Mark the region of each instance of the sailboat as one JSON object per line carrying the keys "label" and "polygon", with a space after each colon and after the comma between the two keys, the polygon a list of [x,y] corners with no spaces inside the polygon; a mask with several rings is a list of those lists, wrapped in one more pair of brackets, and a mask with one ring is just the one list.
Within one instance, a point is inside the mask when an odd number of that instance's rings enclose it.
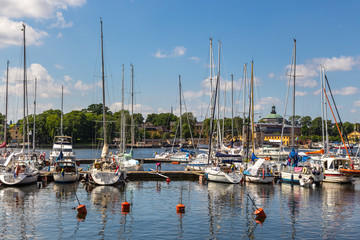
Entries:
{"label": "sailboat", "polygon": [[102,21],[100,18],[101,28],[101,45],[102,67],[102,83],[103,105],[103,133],[104,143],[100,159],[96,159],[91,168],[89,174],[89,182],[99,185],[113,185],[119,183],[123,180],[121,176],[124,176],[124,172],[122,172],[121,166],[114,160],[108,157],[109,147],[107,143],[106,124],[106,119],[105,96],[105,81],[104,68],[103,45],[103,32]]}
{"label": "sailboat", "polygon": [[134,135],[133,103],[133,97],[134,75],[133,66],[131,63],[132,71],[132,90],[131,94],[132,98],[131,111],[131,148],[130,153],[126,153],[125,134],[125,125],[124,104],[124,67],[123,69],[122,90],[122,104],[121,125],[121,141],[122,139],[120,150],[117,154],[115,154],[114,158],[120,165],[124,171],[142,171],[143,167],[138,160],[134,159],[133,158]]}
{"label": "sailboat", "polygon": [[51,150],[50,157],[58,156],[53,160],[55,164],[55,171],[53,174],[54,181],[58,183],[71,183],[77,181],[79,178],[78,165],[75,158],[75,154],[72,148],[72,138],[68,136],[63,136],[63,85],[62,87],[61,110],[61,130],[60,136],[56,136],[52,151]]}
{"label": "sailboat", "polygon": [[27,153],[25,151],[26,119],[25,115],[26,107],[26,88],[27,84],[26,73],[26,51],[25,30],[25,26],[23,23],[23,41],[24,55],[23,78],[24,76],[23,85],[23,140],[22,151],[17,153],[13,152],[6,156],[6,160],[4,164],[4,170],[0,174],[0,180],[3,184],[8,185],[14,185],[29,184],[36,183],[39,172],[35,168],[34,164],[36,156],[35,153],[30,155],[29,149]]}
{"label": "sailboat", "polygon": [[[274,175],[269,171],[269,167],[267,161],[261,158],[256,158],[257,159],[255,163],[247,168],[243,173],[245,180],[245,181],[249,182],[260,183],[272,183],[274,179]],[[252,142],[252,148],[253,156],[254,156],[255,148],[254,124],[254,104],[253,89],[254,81],[253,66],[253,62],[252,60],[251,71],[251,89],[250,99],[251,103],[250,105],[251,109],[251,113],[252,137],[251,136]],[[251,158],[255,161],[255,157]]]}
{"label": "sailboat", "polygon": [[210,124],[210,133],[209,137],[210,141],[209,143],[208,162],[208,167],[205,168],[205,174],[208,180],[210,181],[228,183],[235,184],[240,183],[243,175],[239,173],[232,170],[235,170],[231,168],[226,163],[222,162],[220,158],[216,158],[216,162],[214,166],[210,165],[211,158],[212,154],[212,140],[214,132],[213,122],[214,120],[216,107],[216,103],[220,81],[220,46],[221,42],[219,42],[219,64],[217,77],[215,90],[213,94],[212,101],[213,99],[212,106],[212,110]]}
{"label": "sailboat", "polygon": [[289,156],[288,166],[282,166],[282,169],[280,171],[280,179],[284,182],[293,183],[303,185],[307,182],[311,181],[316,184],[321,183],[324,179],[324,174],[320,165],[315,163],[316,164],[305,166],[298,166],[298,162],[299,158],[298,154],[295,151],[294,136],[295,118],[295,91],[296,69],[296,39],[294,39],[293,62],[292,60],[294,70],[293,75],[293,100],[292,127],[291,132],[292,150]]}

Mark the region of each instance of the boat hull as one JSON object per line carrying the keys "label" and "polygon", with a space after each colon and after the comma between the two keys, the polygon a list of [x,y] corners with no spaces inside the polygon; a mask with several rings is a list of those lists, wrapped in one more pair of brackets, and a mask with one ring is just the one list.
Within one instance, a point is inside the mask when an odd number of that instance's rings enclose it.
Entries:
{"label": "boat hull", "polygon": [[266,183],[264,184],[272,183],[274,180],[274,176],[267,176],[265,175],[264,179],[263,176],[253,176],[244,174],[245,178],[245,181],[253,183]]}
{"label": "boat hull", "polygon": [[53,174],[54,182],[59,183],[71,183],[76,182],[79,178],[79,174],[75,172],[70,172],[72,173],[63,173],[65,174],[59,173],[55,173]]}
{"label": "boat hull", "polygon": [[354,177],[343,174],[339,173],[340,174],[334,173],[325,173],[325,177],[324,182],[337,183],[351,183],[353,182],[353,178]]}
{"label": "boat hull", "polygon": [[116,174],[115,172],[109,171],[99,171],[92,169],[90,172],[90,182],[99,185],[114,185],[120,182],[120,174]]}
{"label": "boat hull", "polygon": [[324,174],[314,175],[315,174],[306,174],[299,172],[281,172],[281,177],[280,177],[282,182],[298,184],[300,184],[300,179],[303,178],[307,179],[311,177],[314,179],[314,183],[318,184],[324,181]]}
{"label": "boat hull", "polygon": [[37,178],[38,174],[19,174],[16,178],[13,173],[6,173],[0,175],[0,180],[3,184],[11,186],[17,185],[21,185],[32,184],[37,182]]}
{"label": "boat hull", "polygon": [[240,174],[236,173],[225,173],[225,172],[214,169],[207,169],[205,172],[208,180],[211,181],[218,182],[236,184],[241,182],[242,177]]}

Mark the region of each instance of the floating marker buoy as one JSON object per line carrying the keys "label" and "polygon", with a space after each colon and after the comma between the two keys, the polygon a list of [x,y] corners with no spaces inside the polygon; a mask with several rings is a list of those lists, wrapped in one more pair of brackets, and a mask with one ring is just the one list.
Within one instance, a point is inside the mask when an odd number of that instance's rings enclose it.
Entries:
{"label": "floating marker buoy", "polygon": [[124,202],[121,204],[122,208],[122,213],[126,213],[125,214],[130,212],[130,203],[125,201],[126,202]]}
{"label": "floating marker buoy", "polygon": [[266,215],[263,209],[262,208],[258,208],[260,209],[255,210],[254,214],[258,216],[258,217],[265,218],[266,218]]}
{"label": "floating marker buoy", "polygon": [[185,213],[185,205],[182,204],[178,204],[176,207],[176,212],[179,213]]}
{"label": "floating marker buoy", "polygon": [[180,164],[180,162],[172,162],[172,164]]}
{"label": "floating marker buoy", "polygon": [[167,178],[166,181],[168,183],[172,182],[171,181],[170,178]]}
{"label": "floating marker buoy", "polygon": [[87,211],[85,205],[80,205],[76,208],[79,214],[87,214]]}

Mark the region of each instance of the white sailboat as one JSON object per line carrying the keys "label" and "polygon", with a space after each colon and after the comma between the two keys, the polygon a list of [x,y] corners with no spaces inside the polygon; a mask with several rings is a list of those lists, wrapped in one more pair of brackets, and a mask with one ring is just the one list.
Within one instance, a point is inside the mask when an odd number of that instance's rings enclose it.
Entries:
{"label": "white sailboat", "polygon": [[26,110],[26,88],[27,84],[26,73],[26,53],[25,30],[25,26],[23,23],[23,46],[24,50],[23,83],[23,142],[22,151],[18,153],[13,152],[7,156],[6,161],[4,164],[4,168],[0,174],[0,180],[3,184],[8,185],[16,185],[29,184],[36,183],[39,172],[35,169],[34,164],[36,157],[35,153],[30,155],[29,148],[27,153],[25,153],[25,144],[26,122],[25,112]]}
{"label": "white sailboat", "polygon": [[89,175],[89,182],[99,185],[113,185],[118,183],[122,181],[122,176],[124,176],[120,165],[115,161],[108,156],[109,148],[107,143],[106,128],[106,119],[105,96],[105,81],[104,68],[103,45],[103,35],[102,20],[100,20],[101,26],[101,43],[102,65],[102,82],[103,104],[103,130],[104,144],[101,155],[101,159],[96,159],[90,170]]}
{"label": "white sailboat", "polygon": [[55,164],[55,171],[53,174],[54,181],[58,183],[71,183],[76,181],[79,179],[79,175],[78,166],[75,158],[75,154],[72,147],[72,138],[67,136],[63,136],[63,88],[62,86],[61,115],[61,130],[60,136],[56,136],[54,145],[49,157],[52,157]]}
{"label": "white sailboat", "polygon": [[208,157],[208,165],[205,169],[205,174],[208,180],[210,181],[228,183],[235,184],[240,183],[240,182],[242,178],[242,174],[232,171],[232,169],[227,165],[229,164],[222,163],[218,157],[217,160],[216,166],[211,166],[210,164],[212,152],[212,140],[214,132],[213,125],[214,117],[215,115],[216,103],[220,81],[220,46],[221,42],[219,42],[219,64],[215,90],[213,94],[214,94],[213,99],[212,97],[213,102],[211,102],[212,106],[212,110],[210,124],[210,138]]}
{"label": "white sailboat", "polygon": [[280,178],[282,182],[285,182],[299,184],[304,184],[304,179],[311,180],[315,183],[321,183],[324,179],[324,173],[321,167],[316,165],[304,166],[297,166],[297,164],[299,157],[295,150],[294,138],[295,114],[295,91],[296,69],[296,39],[294,39],[293,62],[292,60],[293,66],[293,102],[292,125],[291,132],[292,150],[289,156],[290,160],[289,161],[288,166],[282,166],[282,169],[280,169]]}
{"label": "white sailboat", "polygon": [[120,150],[118,153],[113,156],[114,158],[120,165],[124,171],[142,171],[143,167],[138,160],[134,159],[133,158],[134,135],[134,124],[133,113],[134,115],[133,106],[133,97],[134,75],[133,66],[131,63],[132,71],[132,89],[131,94],[132,98],[131,109],[131,149],[129,153],[126,152],[125,135],[125,125],[124,104],[124,69],[123,67],[122,89],[122,104],[121,125],[121,141],[122,139]]}

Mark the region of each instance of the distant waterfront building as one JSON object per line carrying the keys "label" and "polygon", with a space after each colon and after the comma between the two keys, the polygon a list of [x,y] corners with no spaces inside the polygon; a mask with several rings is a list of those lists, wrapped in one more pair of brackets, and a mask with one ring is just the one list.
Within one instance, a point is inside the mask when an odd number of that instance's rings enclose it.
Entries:
{"label": "distant waterfront building", "polygon": [[350,133],[347,136],[348,140],[349,138],[349,143],[354,144],[359,142],[360,136],[360,132],[356,131],[354,131]]}
{"label": "distant waterfront building", "polygon": [[[272,106],[272,110],[270,114],[267,115],[263,118],[257,123],[255,123],[255,128],[257,141],[256,141],[259,145],[266,143],[281,143],[281,134],[283,126],[283,117],[276,113],[275,106]],[[283,145],[287,145],[291,144],[291,125],[287,124],[286,120],[285,124],[282,141],[283,141]],[[301,126],[295,126],[294,131],[294,136],[295,140],[300,136],[301,132]]]}
{"label": "distant waterfront building", "polygon": [[9,130],[10,136],[12,140],[12,142],[17,143],[21,143],[23,139],[23,135],[21,134],[19,129],[19,125],[15,124],[11,125],[10,124],[10,128]]}

